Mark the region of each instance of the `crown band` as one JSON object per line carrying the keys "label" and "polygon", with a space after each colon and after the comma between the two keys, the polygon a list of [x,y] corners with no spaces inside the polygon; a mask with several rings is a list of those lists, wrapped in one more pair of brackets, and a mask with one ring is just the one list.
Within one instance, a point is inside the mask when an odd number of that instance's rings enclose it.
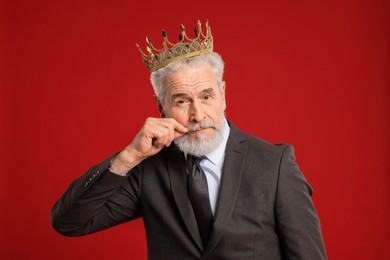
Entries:
{"label": "crown band", "polygon": [[162,34],[164,38],[163,43],[163,48],[159,49],[155,48],[148,37],[145,38],[148,44],[146,48],[149,54],[146,54],[143,52],[138,44],[136,44],[145,65],[151,72],[155,71],[171,63],[176,61],[188,59],[197,56],[207,54],[213,52],[213,39],[209,25],[207,20],[206,23],[206,34],[204,34],[202,30],[200,21],[198,19],[198,28],[195,28],[194,31],[196,38],[192,39],[188,37],[185,31],[185,27],[182,25],[180,26],[181,32],[179,36],[179,42],[175,44],[171,43],[168,39],[167,34],[163,29]]}

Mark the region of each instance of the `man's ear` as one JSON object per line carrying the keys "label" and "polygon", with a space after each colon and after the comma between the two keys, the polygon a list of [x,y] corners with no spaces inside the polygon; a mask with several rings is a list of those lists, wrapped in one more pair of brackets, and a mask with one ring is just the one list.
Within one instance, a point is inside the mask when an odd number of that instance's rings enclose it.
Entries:
{"label": "man's ear", "polygon": [[226,108],[226,100],[225,96],[226,92],[226,83],[224,80],[222,83],[222,100],[224,108],[225,111]]}
{"label": "man's ear", "polygon": [[154,93],[154,96],[155,100],[156,100],[160,115],[163,119],[164,118],[167,116],[165,114],[162,106],[156,95]]}

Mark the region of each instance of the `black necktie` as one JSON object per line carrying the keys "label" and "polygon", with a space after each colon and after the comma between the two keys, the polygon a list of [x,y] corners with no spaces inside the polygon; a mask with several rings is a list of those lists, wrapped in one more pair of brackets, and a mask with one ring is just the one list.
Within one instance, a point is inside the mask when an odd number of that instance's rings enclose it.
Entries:
{"label": "black necktie", "polygon": [[213,216],[210,204],[207,180],[205,175],[199,164],[204,157],[195,157],[187,154],[188,180],[188,188],[189,196],[197,221],[199,230],[202,240],[204,247],[206,247],[211,233],[213,222]]}

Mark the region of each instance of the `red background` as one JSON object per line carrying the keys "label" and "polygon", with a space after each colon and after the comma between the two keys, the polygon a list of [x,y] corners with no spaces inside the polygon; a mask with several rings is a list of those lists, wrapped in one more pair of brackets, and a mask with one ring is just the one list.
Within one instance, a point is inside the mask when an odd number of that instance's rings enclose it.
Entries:
{"label": "red background", "polygon": [[11,259],[146,259],[146,247],[142,221],[137,221],[83,238],[65,238],[50,228],[49,215],[52,206],[74,178],[129,143],[147,117],[158,115],[149,81],[149,75],[135,47],[136,41],[143,46],[146,35],[160,47],[162,27],[174,41],[179,33],[179,24],[183,23],[191,32],[197,21],[209,19],[215,40],[215,50],[221,53],[226,63],[227,101],[227,117],[242,129],[275,143],[288,142],[295,146],[297,161],[315,190],[313,198],[321,220],[326,247],[330,259],[388,259],[390,207],[389,199],[390,95],[390,1],[371,0],[361,1],[253,1],[122,1],[33,1],[8,0],[0,6],[1,32],[1,173],[0,258]]}

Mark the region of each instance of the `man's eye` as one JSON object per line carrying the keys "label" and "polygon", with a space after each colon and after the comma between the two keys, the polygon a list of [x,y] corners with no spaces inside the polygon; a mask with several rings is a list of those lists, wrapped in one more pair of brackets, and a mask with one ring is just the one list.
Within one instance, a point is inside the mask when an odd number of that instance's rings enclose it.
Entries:
{"label": "man's eye", "polygon": [[184,104],[186,102],[183,100],[178,100],[177,103],[179,105]]}
{"label": "man's eye", "polygon": [[204,98],[206,100],[210,99],[212,97],[209,95],[205,95]]}

